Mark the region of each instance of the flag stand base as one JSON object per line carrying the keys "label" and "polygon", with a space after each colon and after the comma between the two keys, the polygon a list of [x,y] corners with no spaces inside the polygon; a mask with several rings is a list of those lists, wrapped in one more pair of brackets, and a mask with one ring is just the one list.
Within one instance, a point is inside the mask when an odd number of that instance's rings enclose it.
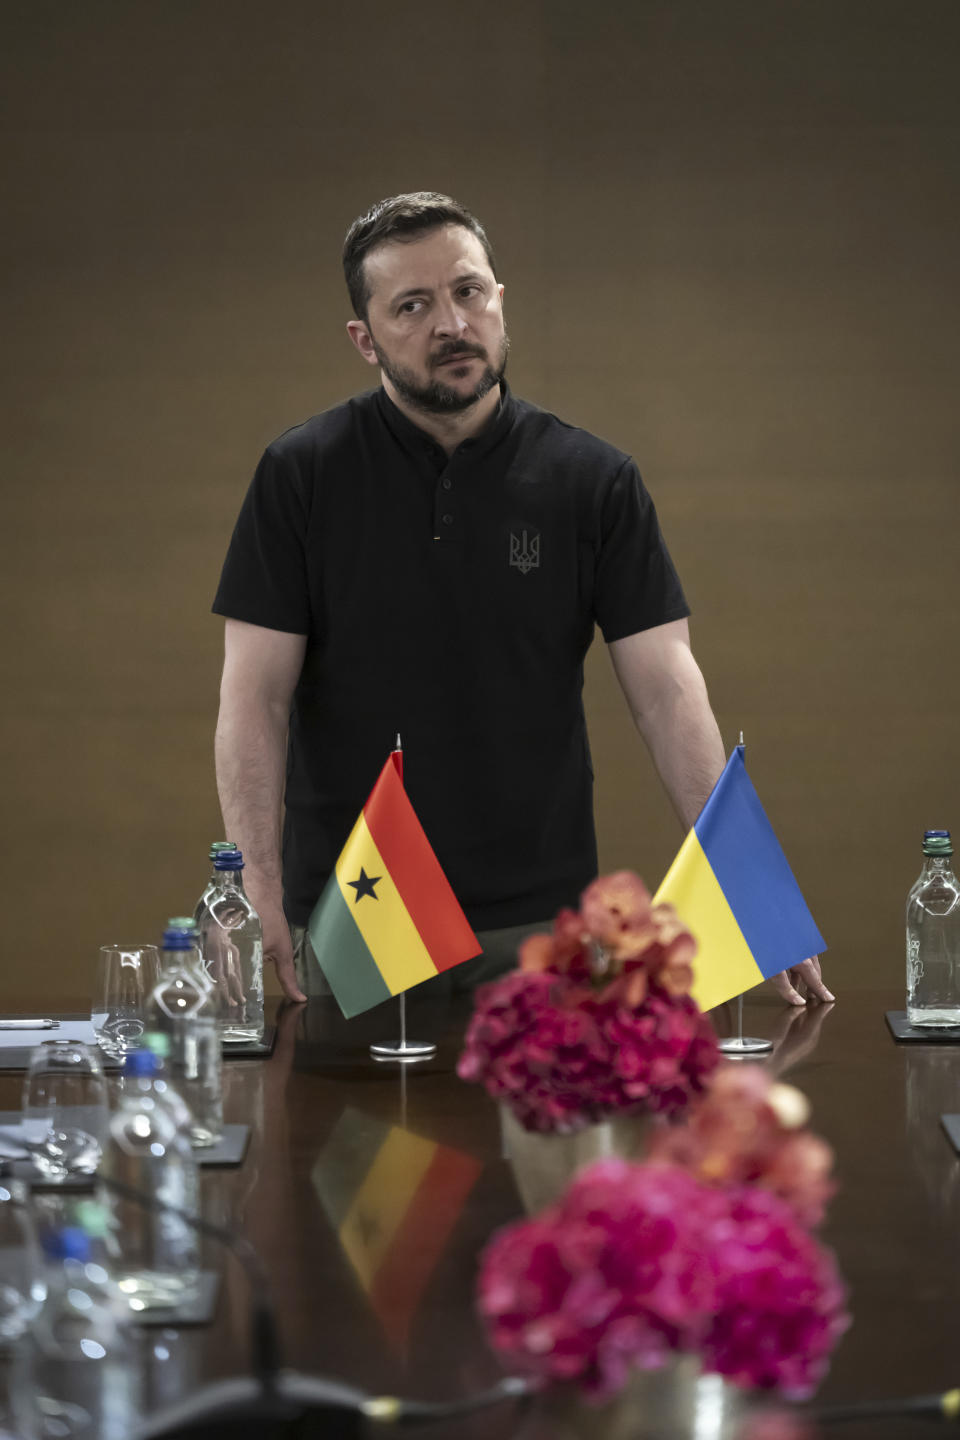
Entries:
{"label": "flag stand base", "polygon": [[406,995],[403,991],[399,997],[400,1039],[396,1041],[373,1043],[369,1048],[371,1055],[376,1061],[410,1063],[430,1059],[436,1054],[437,1046],[434,1042],[412,1041],[407,1038],[406,1023]]}
{"label": "flag stand base", "polygon": [[718,1041],[718,1048],[726,1057],[739,1058],[768,1053],[774,1048],[771,1040],[754,1037],[744,1037],[743,1032],[743,998],[742,993],[737,999],[737,1027],[736,1034]]}
{"label": "flag stand base", "polygon": [[370,1053],[375,1060],[408,1063],[430,1059],[436,1054],[436,1045],[429,1042],[420,1042],[403,1039],[398,1041],[373,1044],[369,1047]]}
{"label": "flag stand base", "polygon": [[734,1058],[750,1055],[756,1055],[770,1052],[774,1047],[771,1040],[752,1037],[734,1036],[718,1041],[718,1048],[724,1055]]}

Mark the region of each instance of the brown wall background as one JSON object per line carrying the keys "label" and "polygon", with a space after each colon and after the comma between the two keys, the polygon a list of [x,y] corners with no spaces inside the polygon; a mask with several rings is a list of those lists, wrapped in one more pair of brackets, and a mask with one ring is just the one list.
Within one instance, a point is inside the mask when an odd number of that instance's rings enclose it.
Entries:
{"label": "brown wall background", "polygon": [[[957,768],[957,462],[959,11],[953,0],[596,0],[523,0],[495,9],[427,3],[115,3],[39,0],[1,5],[5,156],[0,250],[7,291],[3,399],[3,993],[85,991],[98,943],[155,934],[166,915],[191,907],[207,875],[206,843],[221,831],[211,763],[222,627],[208,612],[232,522],[260,451],[279,431],[370,383],[341,330],[348,313],[337,257],[347,223],[378,197],[411,187],[450,190],[479,213],[497,245],[513,342],[511,377],[517,391],[637,455],[694,606],[693,639],[728,746],[745,730],[751,773],[831,949],[829,982],[838,991],[901,979],[903,895],[918,870],[921,829],[960,823]],[[587,674],[603,867],[634,866],[654,886],[681,836],[597,646]]]}

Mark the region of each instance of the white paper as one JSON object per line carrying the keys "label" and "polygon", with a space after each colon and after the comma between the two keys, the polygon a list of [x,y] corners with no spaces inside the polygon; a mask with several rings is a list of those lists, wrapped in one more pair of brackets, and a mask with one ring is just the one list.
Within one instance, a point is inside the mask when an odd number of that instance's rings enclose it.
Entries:
{"label": "white paper", "polygon": [[20,1122],[4,1124],[0,1136],[0,1158],[24,1158],[24,1147],[17,1143],[17,1135],[24,1135],[23,1127]]}
{"label": "white paper", "polygon": [[0,1030],[0,1048],[31,1048],[48,1040],[58,1039],[80,1041],[91,1046],[97,1046],[93,1023],[89,1020],[61,1021],[57,1029],[32,1029]]}

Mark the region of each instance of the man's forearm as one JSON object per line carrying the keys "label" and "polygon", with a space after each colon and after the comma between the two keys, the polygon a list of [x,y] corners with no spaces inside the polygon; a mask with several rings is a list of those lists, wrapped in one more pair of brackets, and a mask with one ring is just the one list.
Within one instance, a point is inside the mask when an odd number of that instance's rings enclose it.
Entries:
{"label": "man's forearm", "polygon": [[[610,656],[637,727],[646,742],[663,783],[686,830],[691,829],[725,765],[725,753],[720,733],[711,709],[703,677],[689,647],[689,631],[685,619],[609,642]],[[817,957],[809,957],[797,970],[813,995],[828,1002],[835,998],[823,983]],[[774,986],[793,1004],[805,1003],[791,983],[788,972],[773,978]]]}
{"label": "man's forearm", "polygon": [[725,755],[720,733],[708,701],[702,678],[698,676],[701,695],[696,693],[696,687],[684,688],[673,697],[637,719],[637,725],[647,744],[663,784],[685,829],[692,827],[724,767]]}
{"label": "man's forearm", "polygon": [[649,749],[663,784],[685,829],[692,826],[723,769],[726,757],[719,730],[711,708],[704,679],[691,652],[685,647],[677,652],[668,682],[659,684],[655,696],[644,695],[642,703],[631,704],[634,720]]}
{"label": "man's forearm", "polygon": [[282,887],[280,837],[288,719],[286,709],[261,700],[238,700],[222,698],[215,743],[217,785],[227,834],[242,848],[248,872],[248,886],[262,900],[268,898],[279,906]]}

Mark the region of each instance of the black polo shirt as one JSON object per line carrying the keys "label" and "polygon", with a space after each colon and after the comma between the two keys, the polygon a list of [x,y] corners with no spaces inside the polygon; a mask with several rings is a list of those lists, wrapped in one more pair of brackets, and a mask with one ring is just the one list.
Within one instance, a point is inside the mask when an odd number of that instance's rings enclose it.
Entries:
{"label": "black polo shirt", "polygon": [[399,731],[403,744],[406,789],[434,850],[475,929],[539,920],[572,903],[597,872],[591,765],[582,704],[583,660],[597,624],[608,642],[689,614],[649,496],[631,459],[610,445],[511,395],[505,385],[501,407],[480,435],[461,444],[451,457],[394,406],[383,390],[363,394],[288,431],[266,449],[234,530],[213,610],[228,617],[307,636],[307,651],[290,716],[283,857],[285,905],[289,920],[304,925]]}

